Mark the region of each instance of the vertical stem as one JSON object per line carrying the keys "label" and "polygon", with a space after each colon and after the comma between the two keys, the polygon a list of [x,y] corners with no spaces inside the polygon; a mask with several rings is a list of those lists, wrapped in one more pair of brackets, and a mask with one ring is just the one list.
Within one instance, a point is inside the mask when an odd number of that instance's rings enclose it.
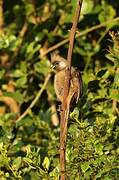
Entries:
{"label": "vertical stem", "polygon": [[67,58],[67,64],[66,75],[65,82],[64,86],[66,87],[64,90],[63,100],[62,107],[61,117],[60,126],[60,162],[61,178],[59,179],[64,180],[66,179],[66,161],[65,157],[66,145],[67,129],[68,119],[69,112],[69,108],[67,104],[67,99],[70,86],[70,82],[71,66],[72,54],[74,45],[74,41],[77,27],[78,21],[80,14],[82,2],[82,0],[77,0],[77,4],[75,14],[73,21],[73,24],[70,32],[69,41],[69,46]]}

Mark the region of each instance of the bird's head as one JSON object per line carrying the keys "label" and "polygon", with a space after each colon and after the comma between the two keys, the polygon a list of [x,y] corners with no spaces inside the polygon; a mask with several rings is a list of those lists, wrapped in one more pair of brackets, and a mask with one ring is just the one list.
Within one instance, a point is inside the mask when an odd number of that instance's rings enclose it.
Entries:
{"label": "bird's head", "polygon": [[51,56],[51,69],[55,71],[60,71],[65,69],[67,64],[66,61],[67,63],[66,59],[65,59],[59,55],[57,51],[56,51],[52,53]]}
{"label": "bird's head", "polygon": [[64,61],[54,61],[51,65],[52,70],[56,71],[60,71],[66,68],[66,62]]}

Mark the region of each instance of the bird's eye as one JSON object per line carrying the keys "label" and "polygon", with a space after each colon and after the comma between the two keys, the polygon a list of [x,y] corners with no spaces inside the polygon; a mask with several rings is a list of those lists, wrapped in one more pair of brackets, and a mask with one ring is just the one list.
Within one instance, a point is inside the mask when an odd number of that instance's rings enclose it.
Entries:
{"label": "bird's eye", "polygon": [[55,69],[59,64],[58,62],[53,62],[52,65]]}
{"label": "bird's eye", "polygon": [[54,62],[53,65],[56,66],[60,63],[57,62]]}

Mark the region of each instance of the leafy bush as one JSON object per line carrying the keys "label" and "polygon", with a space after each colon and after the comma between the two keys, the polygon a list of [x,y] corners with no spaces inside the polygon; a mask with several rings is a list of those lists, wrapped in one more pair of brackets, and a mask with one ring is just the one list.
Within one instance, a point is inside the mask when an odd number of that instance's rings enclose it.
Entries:
{"label": "leafy bush", "polygon": [[[58,121],[55,122],[51,121],[53,114],[51,104],[54,102],[58,106],[53,88],[53,78],[49,80],[47,86],[44,87],[44,81],[50,71],[50,63],[49,48],[56,44],[60,51],[62,56],[66,57],[68,46],[65,42],[62,46],[58,43],[68,38],[76,5],[76,0],[69,1],[55,0],[44,1],[26,0],[12,1],[8,0],[4,1],[1,0],[0,5],[0,179],[23,179],[28,180],[33,179],[37,180],[42,179],[58,179],[60,174],[59,161],[59,128]],[[73,65],[78,67],[82,71],[82,75],[84,84],[83,91],[83,95],[78,104],[70,114],[70,118],[69,122],[66,158],[67,160],[67,179],[100,179],[111,180],[119,178],[119,163],[118,158],[119,150],[118,133],[119,129],[118,125],[119,115],[119,34],[117,31],[119,27],[118,21],[113,19],[118,15],[119,3],[105,0],[98,1],[84,0],[78,30],[82,35],[76,39],[73,58]],[[20,116],[29,106],[42,88],[45,89],[38,100],[29,110],[26,115],[18,121]],[[90,28],[95,25],[100,24],[102,28],[97,28],[94,32]],[[109,20],[110,23],[104,23]]]}

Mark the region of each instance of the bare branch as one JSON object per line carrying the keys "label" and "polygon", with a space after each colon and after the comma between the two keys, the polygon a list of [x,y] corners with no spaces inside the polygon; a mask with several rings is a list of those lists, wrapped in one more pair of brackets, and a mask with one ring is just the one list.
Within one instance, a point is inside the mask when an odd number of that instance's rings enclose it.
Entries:
{"label": "bare branch", "polygon": [[[107,25],[117,21],[119,21],[119,17],[116,17],[116,18],[109,20],[100,24],[99,24],[87,29],[82,32],[81,32],[76,35],[76,38],[78,38],[87,34],[88,33],[100,28],[107,26]],[[65,44],[69,42],[69,38],[65,39],[62,41],[52,46],[45,51],[45,52],[41,55],[44,56],[58,48]]]}
{"label": "bare branch", "polygon": [[69,112],[69,108],[70,108],[67,103],[67,99],[69,91],[70,81],[71,67],[71,63],[73,50],[74,44],[74,40],[76,32],[78,21],[80,14],[82,2],[82,0],[77,0],[77,5],[74,18],[72,27],[70,32],[69,41],[69,46],[67,58],[67,64],[66,75],[65,82],[64,87],[65,85],[63,97],[62,110],[61,114],[60,129],[60,160],[61,176],[61,180],[65,180],[66,178],[65,172],[66,170],[65,153],[66,145],[67,130],[68,118]]}
{"label": "bare branch", "polygon": [[26,116],[29,112],[34,106],[42,94],[46,87],[48,83],[51,76],[51,74],[48,74],[45,79],[44,83],[42,87],[38,92],[36,96],[33,100],[30,105],[21,116],[17,119],[16,123],[17,123]]}

